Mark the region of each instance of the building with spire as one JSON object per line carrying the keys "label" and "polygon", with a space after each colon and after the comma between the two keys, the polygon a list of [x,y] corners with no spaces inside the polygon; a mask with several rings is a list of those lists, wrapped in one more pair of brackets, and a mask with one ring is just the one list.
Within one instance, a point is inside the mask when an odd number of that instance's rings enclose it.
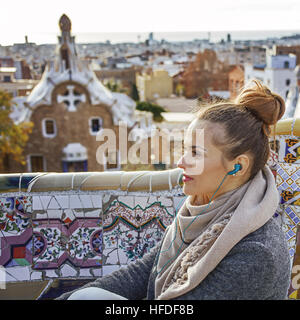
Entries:
{"label": "building with spire", "polygon": [[[24,151],[26,158],[26,167],[11,160],[10,172],[39,172],[100,171],[111,169],[120,169],[119,136],[119,121],[126,123],[128,130],[139,127],[139,121],[146,123],[151,127],[152,123],[148,113],[139,114],[138,121],[136,117],[135,103],[131,98],[124,94],[109,91],[98,79],[90,67],[87,61],[80,61],[76,51],[75,38],[71,33],[71,21],[64,13],[59,20],[60,34],[56,51],[56,55],[54,61],[48,61],[41,79],[28,96],[17,100],[18,104],[11,116],[15,122],[31,121],[35,124]],[[116,134],[117,149],[111,154],[105,154],[106,160],[101,165],[96,158],[96,151],[102,142],[96,141],[96,135],[104,128],[109,128],[114,130]],[[114,159],[115,164],[109,165],[108,159]],[[147,117],[147,121],[140,120]]]}

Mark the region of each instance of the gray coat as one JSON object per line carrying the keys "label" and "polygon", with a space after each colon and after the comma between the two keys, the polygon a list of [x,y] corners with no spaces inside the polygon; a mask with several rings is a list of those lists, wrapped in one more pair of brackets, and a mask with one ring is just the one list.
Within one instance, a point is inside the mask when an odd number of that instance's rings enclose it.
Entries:
{"label": "gray coat", "polygon": [[[290,260],[286,240],[284,234],[275,218],[271,218],[265,225],[247,236],[234,246],[224,259],[216,267],[195,289],[173,300],[213,300],[217,299],[224,300],[237,299],[264,300],[268,299],[275,300],[279,300],[286,299],[290,281],[291,271]],[[112,273],[87,284],[80,289],[88,287],[99,287],[105,289],[132,300],[138,300],[146,298],[148,300],[154,300],[154,286],[156,275],[154,270],[154,266],[161,243],[160,243],[142,258]],[[75,290],[64,294],[57,299],[67,299]]]}

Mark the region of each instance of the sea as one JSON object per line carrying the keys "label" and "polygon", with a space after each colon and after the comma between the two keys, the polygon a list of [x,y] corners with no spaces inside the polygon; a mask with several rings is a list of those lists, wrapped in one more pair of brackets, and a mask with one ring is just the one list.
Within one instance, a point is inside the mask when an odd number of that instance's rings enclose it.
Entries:
{"label": "sea", "polygon": [[[198,31],[184,32],[180,31],[176,32],[153,32],[153,39],[159,41],[164,40],[170,42],[179,42],[209,39],[212,42],[218,42],[227,39],[227,35],[229,33],[232,41],[239,40],[262,40],[279,38],[287,36],[292,36],[300,33],[300,29],[298,30],[277,30],[235,31]],[[148,32],[101,32],[81,33],[71,32],[75,37],[77,43],[104,43],[108,41],[112,44],[123,43],[136,43],[143,42],[149,38],[150,31]],[[37,44],[56,44],[57,42],[58,33],[33,33],[27,35],[29,42],[33,42]],[[24,43],[25,41],[25,35],[24,37]]]}

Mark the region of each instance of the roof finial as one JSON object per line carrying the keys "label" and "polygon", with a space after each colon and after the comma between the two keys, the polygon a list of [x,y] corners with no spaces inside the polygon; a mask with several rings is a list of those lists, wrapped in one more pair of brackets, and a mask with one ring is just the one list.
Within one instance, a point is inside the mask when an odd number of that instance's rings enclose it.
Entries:
{"label": "roof finial", "polygon": [[71,20],[69,19],[67,15],[63,14],[60,19],[59,22],[59,26],[62,32],[70,32],[71,30]]}

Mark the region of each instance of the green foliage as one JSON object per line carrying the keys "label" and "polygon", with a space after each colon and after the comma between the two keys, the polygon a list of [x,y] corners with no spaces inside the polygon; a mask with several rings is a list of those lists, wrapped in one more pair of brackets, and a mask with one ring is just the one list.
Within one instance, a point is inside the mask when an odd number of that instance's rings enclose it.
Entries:
{"label": "green foliage", "polygon": [[163,117],[161,115],[162,112],[166,112],[166,110],[162,107],[158,105],[148,102],[143,101],[139,101],[138,103],[137,101],[136,109],[141,111],[145,111],[152,112],[153,114],[153,120],[157,122],[161,122],[163,119]]}
{"label": "green foliage", "polygon": [[110,91],[114,92],[125,93],[126,91],[125,89],[116,82],[112,81],[109,81],[105,83],[105,85]]}
{"label": "green foliage", "polygon": [[136,84],[133,83],[132,86],[131,94],[131,98],[135,101],[139,101],[139,96]]}
{"label": "green foliage", "polygon": [[32,132],[33,122],[26,122],[16,125],[10,117],[12,110],[12,97],[9,93],[0,90],[0,173],[6,170],[5,166],[3,161],[7,155],[12,155],[13,159],[18,162],[24,165],[26,163],[23,155],[23,151],[26,144],[29,138],[29,134]]}

